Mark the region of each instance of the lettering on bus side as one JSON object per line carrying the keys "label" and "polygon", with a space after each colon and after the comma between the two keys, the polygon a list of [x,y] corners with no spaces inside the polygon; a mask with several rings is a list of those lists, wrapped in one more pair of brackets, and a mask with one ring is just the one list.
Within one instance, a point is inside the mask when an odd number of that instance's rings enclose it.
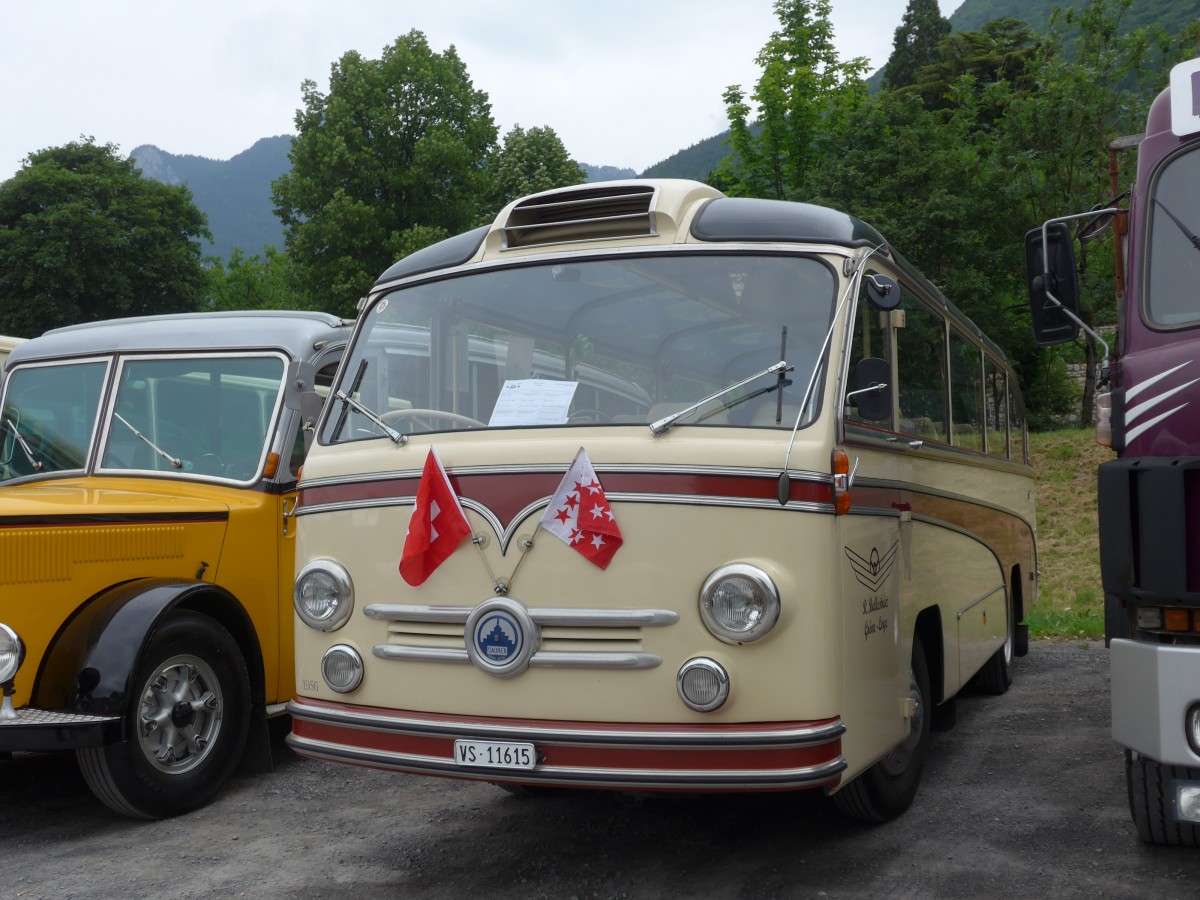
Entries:
{"label": "lettering on bus side", "polygon": [[888,581],[896,561],[899,543],[895,543],[881,554],[879,548],[873,547],[865,555],[845,546],[845,553],[855,579],[871,593],[861,600],[862,608],[864,640],[868,640],[874,635],[886,634],[889,627],[890,598],[880,592]]}

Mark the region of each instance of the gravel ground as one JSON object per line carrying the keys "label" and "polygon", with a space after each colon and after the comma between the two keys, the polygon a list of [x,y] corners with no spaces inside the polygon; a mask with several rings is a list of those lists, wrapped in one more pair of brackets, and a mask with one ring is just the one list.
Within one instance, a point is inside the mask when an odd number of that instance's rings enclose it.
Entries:
{"label": "gravel ground", "polygon": [[1054,897],[1193,898],[1200,894],[1200,852],[1139,844],[1127,810],[1121,750],[1108,737],[1108,654],[1101,643],[1036,643],[1016,667],[1016,683],[1005,697],[962,696],[955,730],[935,735],[921,790],[910,812],[887,825],[866,827],[841,820],[818,794],[633,800],[599,793],[569,793],[537,798],[516,798],[486,784],[421,778],[300,760],[277,739],[273,774],[240,776],[211,806],[165,823],[118,819],[90,796],[70,757],[20,754],[0,764],[0,897],[54,898],[379,897],[450,898],[497,895],[525,898],[667,898],[934,897],[957,898]]}

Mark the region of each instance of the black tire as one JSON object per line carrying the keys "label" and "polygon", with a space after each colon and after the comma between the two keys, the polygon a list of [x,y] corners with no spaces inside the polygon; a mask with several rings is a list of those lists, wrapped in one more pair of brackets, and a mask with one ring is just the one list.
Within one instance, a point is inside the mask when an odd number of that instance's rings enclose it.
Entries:
{"label": "black tire", "polygon": [[930,746],[931,726],[930,684],[927,664],[921,641],[915,638],[910,674],[910,695],[916,702],[916,711],[910,722],[910,734],[905,740],[872,766],[838,791],[833,798],[840,811],[849,818],[874,823],[890,821],[908,809],[918,789],[922,770]]}
{"label": "black tire", "polygon": [[234,639],[210,617],[190,612],[179,612],[164,620],[150,637],[142,663],[132,683],[128,724],[130,741],[75,751],[79,765],[92,792],[113,811],[136,818],[156,819],[177,815],[203,806],[213,798],[234,771],[242,755],[248,733],[250,712],[249,680],[244,660]]}
{"label": "black tire", "polygon": [[1200,770],[1186,767],[1164,765],[1126,749],[1125,754],[1128,795],[1130,810],[1141,840],[1150,844],[1193,847],[1200,846],[1200,829],[1195,825],[1177,821],[1174,809],[1173,782],[1177,779],[1193,781],[1200,780]]}

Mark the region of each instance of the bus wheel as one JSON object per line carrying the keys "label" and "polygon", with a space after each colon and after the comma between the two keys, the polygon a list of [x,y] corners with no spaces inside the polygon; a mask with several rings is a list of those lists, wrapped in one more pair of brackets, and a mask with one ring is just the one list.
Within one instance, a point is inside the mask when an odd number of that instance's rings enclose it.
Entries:
{"label": "bus wheel", "polygon": [[1200,770],[1178,766],[1166,766],[1127,749],[1125,753],[1128,795],[1130,810],[1141,840],[1149,844],[1200,847],[1200,829],[1195,825],[1176,821],[1172,792],[1174,779],[1200,780]]}
{"label": "bus wheel", "polygon": [[176,815],[203,806],[215,795],[235,769],[244,748],[249,728],[250,702],[247,671],[241,653],[230,635],[209,617],[185,611],[168,617],[153,633],[132,686],[128,724],[131,740],[97,748],[86,748],[75,751],[86,782],[98,798],[116,812],[134,817],[153,819]]}
{"label": "bus wheel", "polygon": [[926,659],[920,640],[914,641],[910,678],[910,697],[916,702],[916,710],[910,721],[910,734],[880,760],[832,796],[842,814],[854,819],[876,823],[889,821],[904,812],[910,805],[917,791],[923,765],[929,750],[931,730],[930,686]]}

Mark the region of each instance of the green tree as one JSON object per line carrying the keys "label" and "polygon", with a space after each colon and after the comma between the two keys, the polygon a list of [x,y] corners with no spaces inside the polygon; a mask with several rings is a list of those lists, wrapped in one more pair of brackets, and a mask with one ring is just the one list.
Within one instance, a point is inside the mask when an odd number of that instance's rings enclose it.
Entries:
{"label": "green tree", "polygon": [[949,20],[942,16],[937,0],[909,0],[900,26],[895,30],[892,53],[883,71],[882,86],[886,91],[914,84],[919,69],[937,62],[939,58],[938,45],[952,32]]}
{"label": "green tree", "polygon": [[210,258],[207,273],[208,308],[219,310],[267,309],[304,309],[308,300],[307,295],[297,293],[295,286],[297,280],[288,255],[271,246],[266,246],[263,256],[256,255],[248,256],[238,248],[234,248],[226,261]]}
{"label": "green tree", "polygon": [[730,145],[732,153],[717,168],[715,176],[721,187],[731,194],[782,199],[801,195],[808,174],[817,162],[816,137],[822,132],[837,132],[868,94],[862,77],[868,65],[864,57],[842,62],[834,45],[829,0],[775,0],[774,9],[782,27],[772,35],[755,61],[763,70],[751,98],[757,106],[755,121],[751,123],[752,108],[740,85],[727,88],[724,98],[731,126]]}
{"label": "green tree", "polygon": [[470,228],[478,219],[487,194],[486,163],[495,147],[497,135],[486,93],[474,89],[465,65],[452,46],[442,54],[432,52],[423,33],[413,30],[384,49],[380,60],[368,60],[355,52],[346,53],[332,68],[328,95],[320,92],[312,80],[303,83],[304,108],[296,114],[297,135],[290,154],[292,169],[271,186],[276,209],[285,227],[285,243],[300,283],[319,307],[348,316],[379,274],[399,257],[437,239]]}
{"label": "green tree", "polygon": [[551,127],[535,127],[527,130],[516,124],[504,137],[503,145],[488,168],[492,180],[489,218],[511,201],[526,195],[586,181],[587,174],[580,164],[571,158],[561,140]]}
{"label": "green tree", "polygon": [[981,121],[989,124],[1003,116],[1003,101],[994,99],[999,92],[995,86],[1011,86],[1022,91],[1035,89],[1035,82],[1026,76],[1026,69],[1037,47],[1037,39],[1027,24],[1015,18],[1005,17],[988,22],[979,31],[954,33],[943,39],[938,46],[938,60],[918,70],[910,89],[920,94],[929,109],[947,108],[961,102],[961,97],[951,97],[951,91],[962,91],[965,85],[972,85],[977,98],[993,98],[991,103],[980,108],[979,113]]}
{"label": "green tree", "polygon": [[87,136],[76,142],[31,153],[15,176],[0,184],[0,332],[30,337],[52,327],[116,317],[195,310],[203,300],[205,281],[199,239],[210,237],[204,217],[185,187],[169,186],[141,177],[132,160],[119,158],[115,145],[98,145]]}

